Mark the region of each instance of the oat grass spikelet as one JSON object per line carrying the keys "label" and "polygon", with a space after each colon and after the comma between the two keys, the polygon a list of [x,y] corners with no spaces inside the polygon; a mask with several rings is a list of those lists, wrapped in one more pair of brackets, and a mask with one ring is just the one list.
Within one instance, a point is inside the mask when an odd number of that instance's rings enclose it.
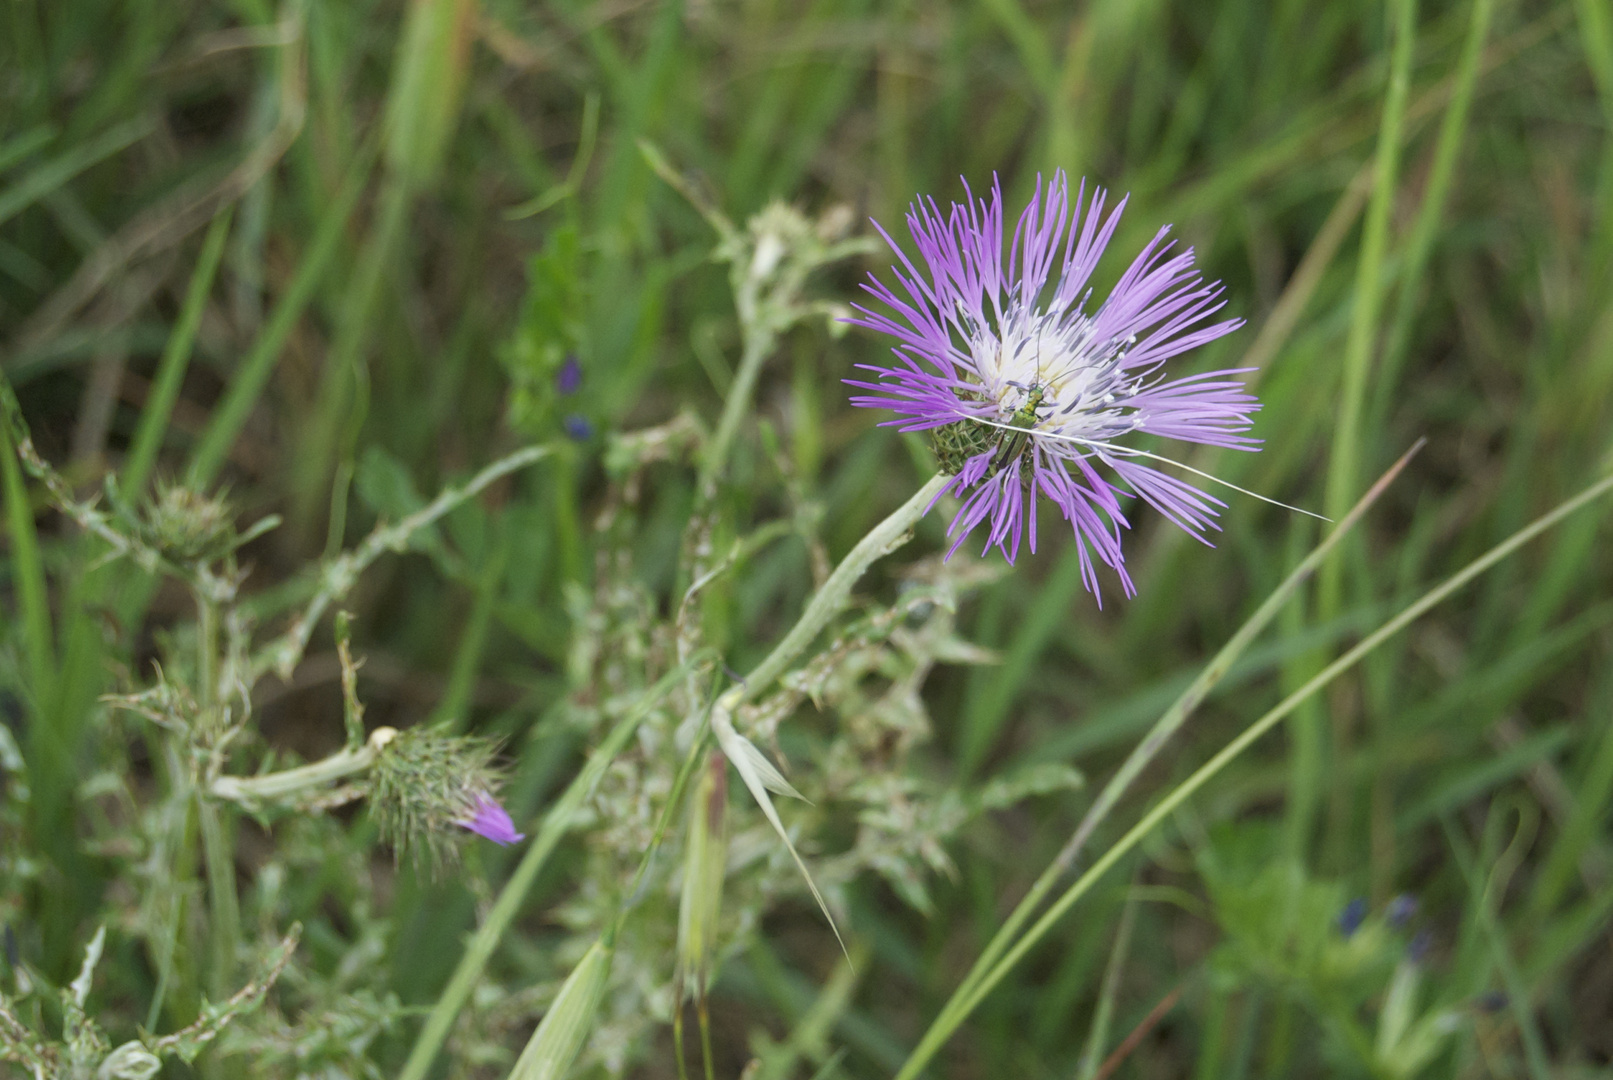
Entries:
{"label": "oat grass spikelet", "polygon": [[854,405],[895,411],[887,425],[929,433],[942,471],[955,478],[946,490],[963,501],[948,530],[952,554],[979,525],[988,527],[984,553],[995,545],[1012,564],[1027,533],[1031,552],[1037,549],[1036,496],[1055,503],[1074,531],[1087,590],[1097,593],[1096,559],[1115,570],[1127,595],[1135,592],[1121,554],[1120,530],[1129,526],[1120,498],[1135,495],[1204,543],[1221,501],[1141,460],[1154,457],[1119,441],[1135,432],[1233,449],[1257,449],[1258,441],[1245,435],[1258,402],[1233,376],[1242,368],[1174,378],[1165,369],[1170,359],[1234,331],[1243,320],[1205,321],[1223,306],[1220,283],[1205,283],[1194,269],[1192,249],[1176,251],[1163,227],[1136,257],[1105,300],[1091,310],[1090,275],[1117,227],[1126,199],[1105,214],[1106,192],[1080,187],[1072,205],[1062,170],[1045,186],[1040,181],[1005,250],[1001,191],[994,180],[989,200],[973,197],[943,213],[932,198],[912,205],[906,219],[922,263],[922,270],[880,229],[900,261],[892,270],[903,295],[874,278],[864,288],[890,311],[862,307],[853,323],[896,337],[893,365],[864,365],[877,379],[846,381],[870,393],[852,397]]}

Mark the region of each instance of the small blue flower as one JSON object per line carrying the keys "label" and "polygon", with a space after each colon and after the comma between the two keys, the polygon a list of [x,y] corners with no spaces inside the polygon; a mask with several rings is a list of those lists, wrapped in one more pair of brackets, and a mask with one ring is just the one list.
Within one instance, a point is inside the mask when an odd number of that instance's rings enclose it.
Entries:
{"label": "small blue flower", "polygon": [[1392,899],[1387,908],[1385,916],[1386,920],[1390,926],[1396,929],[1403,928],[1415,915],[1418,909],[1418,903],[1414,896],[1402,893]]}
{"label": "small blue flower", "polygon": [[1432,947],[1432,935],[1426,930],[1419,930],[1412,938],[1407,947],[1406,956],[1411,963],[1420,964],[1426,959]]}
{"label": "small blue flower", "polygon": [[585,418],[579,414],[573,413],[566,416],[563,421],[563,428],[568,437],[577,442],[584,442],[591,438],[594,430],[592,424]]}
{"label": "small blue flower", "polygon": [[1365,899],[1357,897],[1348,902],[1337,918],[1337,926],[1341,935],[1347,940],[1359,929],[1367,913],[1367,903]]}
{"label": "small blue flower", "polygon": [[580,388],[582,382],[583,374],[579,359],[575,352],[567,355],[563,363],[556,373],[555,380],[555,387],[558,393],[563,396],[569,396],[576,393]]}

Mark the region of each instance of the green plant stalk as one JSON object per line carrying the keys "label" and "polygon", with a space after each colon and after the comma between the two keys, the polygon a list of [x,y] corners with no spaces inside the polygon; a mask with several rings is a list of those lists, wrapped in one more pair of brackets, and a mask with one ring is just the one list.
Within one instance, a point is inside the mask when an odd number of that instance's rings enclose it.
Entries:
{"label": "green plant stalk", "polygon": [[1393,322],[1383,348],[1379,378],[1375,389],[1374,428],[1380,431],[1405,356],[1417,307],[1417,295],[1451,188],[1455,168],[1464,137],[1494,7],[1494,0],[1474,0],[1451,100],[1442,119],[1424,195],[1406,249],[1400,270]]}
{"label": "green plant stalk", "polygon": [[[1342,515],[1353,496],[1359,464],[1358,446],[1363,398],[1371,365],[1382,302],[1382,279],[1399,164],[1401,133],[1414,53],[1417,0],[1388,0],[1395,24],[1390,73],[1376,149],[1374,186],[1364,225],[1349,332],[1343,362],[1343,383],[1324,499],[1324,514],[1335,519]],[[1335,568],[1319,575],[1322,598],[1320,618],[1324,621],[1336,615],[1340,603],[1341,571]]]}
{"label": "green plant stalk", "polygon": [[703,460],[697,489],[703,498],[708,499],[714,495],[716,482],[726,464],[728,453],[743,418],[750,410],[754,389],[763,363],[774,347],[777,338],[771,328],[760,322],[753,305],[740,304],[744,327],[744,348],[736,376],[729,389],[718,425]]}
{"label": "green plant stalk", "polygon": [[157,863],[169,877],[167,884],[170,902],[158,945],[156,985],[149,1008],[145,1025],[146,1031],[156,1031],[174,974],[180,931],[185,922],[185,911],[190,890],[179,883],[188,883],[194,871],[196,842],[194,834],[197,802],[188,789],[187,771],[182,757],[178,738],[172,733],[164,731],[161,735],[167,782],[171,797],[178,805],[178,819],[166,833],[167,856]]}
{"label": "green plant stalk", "polygon": [[203,727],[211,734],[221,730],[220,717],[214,715],[217,699],[218,679],[219,609],[217,603],[198,590],[195,595],[197,610],[197,698]]}
{"label": "green plant stalk", "polygon": [[224,462],[229,450],[262,393],[288,339],[345,237],[345,228],[365,184],[375,156],[374,141],[359,151],[340,190],[317,224],[313,238],[285,294],[280,298],[252,349],[242,361],[193,452],[188,470],[188,483],[199,490],[210,485]]}
{"label": "green plant stalk", "polygon": [[343,778],[368,770],[374,763],[385,738],[376,739],[383,732],[392,732],[391,728],[377,728],[368,741],[356,748],[345,748],[311,764],[250,777],[220,776],[211,781],[206,791],[215,799],[232,802],[248,809],[267,802],[283,801],[302,792],[323,787]]}
{"label": "green plant stalk", "polygon": [[1518,1028],[1529,1080],[1551,1080],[1553,1071],[1533,1010],[1529,985],[1520,972],[1495,909],[1493,882],[1481,880],[1475,857],[1448,814],[1442,814],[1439,819],[1461,873],[1468,879],[1470,896],[1476,909],[1476,918],[1490,948],[1493,961],[1501,973],[1507,991],[1508,1007]]}
{"label": "green plant stalk", "polygon": [[369,332],[385,278],[412,202],[411,188],[396,177],[389,177],[382,190],[375,220],[344,295],[338,329],[325,362],[317,399],[317,410],[302,446],[295,472],[293,524],[300,529],[308,525],[334,467],[339,484],[329,492],[331,515],[327,536],[327,551],[335,550],[345,526],[346,487],[352,471],[344,470],[368,410],[368,372],[366,360]]}
{"label": "green plant stalk", "polygon": [[[1394,27],[1389,76],[1376,148],[1374,187],[1364,222],[1349,331],[1346,341],[1338,417],[1330,454],[1323,503],[1326,516],[1337,517],[1355,496],[1361,462],[1362,426],[1367,383],[1377,342],[1383,298],[1383,274],[1399,168],[1401,137],[1416,39],[1417,0],[1385,0]],[[1342,612],[1346,560],[1328,564],[1319,574],[1316,618],[1326,624]],[[1311,728],[1302,737],[1320,744],[1321,711],[1313,708],[1301,713],[1296,722]],[[1311,817],[1291,821],[1288,834],[1305,844],[1314,831]],[[1332,730],[1335,754],[1344,748],[1348,717],[1336,713]],[[1319,775],[1295,777],[1292,785],[1295,790],[1316,791],[1329,787]],[[1333,784],[1335,823],[1341,816],[1345,790],[1336,778]],[[1288,808],[1290,815],[1315,814],[1313,801]],[[1294,764],[1315,763],[1316,758],[1302,758]]]}
{"label": "green plant stalk", "polygon": [[14,442],[13,420],[16,406],[9,383],[0,375],[0,394],[4,395],[5,415],[0,416],[0,478],[3,482],[7,525],[10,542],[11,577],[18,595],[28,673],[36,712],[42,713],[49,708],[56,663],[50,612],[43,565],[33,513]]}
{"label": "green plant stalk", "polygon": [[1106,820],[1125,793],[1243,653],[1322,564],[1422,446],[1420,441],[1380,478],[1315,549],[1279,585],[1238,630],[1156,722],[1101,791],[1066,844],[997,931],[954,994],[953,1002],[982,979],[1026,922],[1073,864],[1096,829]]}
{"label": "green plant stalk", "polygon": [[546,815],[538,833],[500,893],[482,925],[477,928],[451,978],[423,1024],[397,1080],[424,1080],[453,1024],[507,928],[517,914],[542,867],[568,829],[575,812],[590,795],[612,760],[621,752],[649,711],[707,657],[699,653],[658,680],[590,755],[587,762]]}
{"label": "green plant stalk", "polygon": [[1136,918],[1138,899],[1132,894],[1125,901],[1101,987],[1098,1005],[1094,1011],[1086,1043],[1078,1062],[1076,1080],[1092,1080],[1105,1058],[1104,1049],[1108,1040],[1108,1030],[1112,1021],[1114,1006],[1129,951]]}
{"label": "green plant stalk", "polygon": [[1188,778],[1169,793],[1056,900],[1045,913],[985,975],[957,991],[897,1075],[896,1080],[913,1080],[974,1008],[1097,881],[1193,795],[1296,708],[1405,627],[1502,560],[1579,509],[1613,491],[1613,478],[1611,474],[1512,535],[1401,611],[1253,723]]}
{"label": "green plant stalk", "polygon": [[195,338],[227,239],[234,208],[228,205],[215,218],[207,233],[179,315],[164,350],[122,474],[122,487],[126,496],[133,499],[138,497],[148,479],[160,448],[192,354]]}
{"label": "green plant stalk", "polygon": [[197,799],[197,812],[207,869],[211,963],[210,992],[214,1000],[221,1000],[229,995],[233,978],[237,948],[240,940],[240,918],[232,847],[220,806],[206,799]]}
{"label": "green plant stalk", "polygon": [[739,685],[723,696],[735,695],[729,704],[734,707],[757,696],[776,680],[842,608],[853,586],[874,562],[906,542],[909,532],[933,501],[954,480],[950,475],[938,474],[930,479],[905,503],[870,531],[841,561],[810,601],[793,627],[765,659],[754,668]]}

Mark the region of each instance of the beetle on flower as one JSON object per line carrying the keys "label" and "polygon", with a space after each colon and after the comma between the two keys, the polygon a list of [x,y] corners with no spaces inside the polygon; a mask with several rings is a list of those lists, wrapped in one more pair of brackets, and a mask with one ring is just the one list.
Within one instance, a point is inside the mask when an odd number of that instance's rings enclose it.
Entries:
{"label": "beetle on flower", "polygon": [[1005,253],[1001,191],[994,180],[990,201],[973,196],[944,215],[932,198],[911,206],[906,220],[925,267],[922,272],[881,228],[901,264],[892,269],[905,297],[873,277],[865,287],[890,313],[855,305],[861,316],[847,321],[896,337],[895,365],[863,365],[878,381],[846,380],[869,393],[851,398],[854,405],[894,410],[900,431],[929,431],[941,470],[955,479],[945,489],[963,501],[947,532],[955,538],[949,556],[982,524],[989,526],[983,554],[995,545],[1012,564],[1027,532],[1032,553],[1037,549],[1035,497],[1051,499],[1071,524],[1079,548],[1084,585],[1096,595],[1099,586],[1092,554],[1117,573],[1127,596],[1135,591],[1123,562],[1119,529],[1129,527],[1119,497],[1132,493],[1206,544],[1220,500],[1139,460],[1156,456],[1117,441],[1134,432],[1233,449],[1256,450],[1259,441],[1245,435],[1259,403],[1234,376],[1243,368],[1172,379],[1165,371],[1166,361],[1240,328],[1241,318],[1203,324],[1224,305],[1220,283],[1205,283],[1193,268],[1193,250],[1174,251],[1165,226],[1140,252],[1104,301],[1089,312],[1091,273],[1117,228],[1125,199],[1105,217],[1106,194],[1098,188],[1088,201],[1084,182],[1072,203],[1062,170],[1045,187],[1040,180]]}

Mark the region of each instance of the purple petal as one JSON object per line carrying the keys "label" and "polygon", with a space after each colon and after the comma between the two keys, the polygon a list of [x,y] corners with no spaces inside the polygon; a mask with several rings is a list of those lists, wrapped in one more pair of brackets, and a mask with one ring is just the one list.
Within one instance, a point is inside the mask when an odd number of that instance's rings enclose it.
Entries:
{"label": "purple petal", "polygon": [[524,834],[517,832],[509,815],[499,803],[486,793],[478,793],[475,798],[475,810],[472,818],[456,822],[463,827],[501,845],[509,845],[525,838]]}
{"label": "purple petal", "polygon": [[[1220,283],[1205,283],[1195,269],[1192,249],[1179,247],[1162,227],[1132,260],[1107,298],[1089,309],[1091,275],[1116,232],[1126,199],[1110,205],[1107,192],[1081,184],[1073,200],[1061,170],[1037,187],[1005,242],[1003,197],[997,179],[981,197],[964,181],[965,199],[943,212],[934,198],[918,197],[905,217],[917,254],[912,258],[875,222],[896,255],[892,286],[872,277],[863,289],[879,306],[857,306],[849,322],[895,338],[891,360],[857,365],[874,378],[848,379],[854,405],[893,413],[883,424],[905,431],[924,431],[975,420],[1024,428],[1031,453],[1001,460],[1004,434],[982,440],[992,448],[965,461],[945,490],[961,503],[948,529],[950,557],[978,528],[986,528],[985,551],[995,548],[1012,564],[1024,539],[1037,551],[1037,504],[1043,497],[1060,508],[1079,548],[1083,583],[1096,594],[1099,562],[1116,572],[1127,595],[1133,592],[1119,541],[1128,524],[1117,495],[1134,494],[1173,523],[1205,542],[1221,503],[1190,484],[1128,458],[1121,438],[1133,432],[1232,449],[1257,450],[1259,441],[1246,435],[1259,402],[1226,370],[1182,378],[1168,377],[1166,362],[1242,327],[1241,319],[1207,322],[1224,304]],[[1030,427],[1020,418],[1034,387],[1037,395]]]}

